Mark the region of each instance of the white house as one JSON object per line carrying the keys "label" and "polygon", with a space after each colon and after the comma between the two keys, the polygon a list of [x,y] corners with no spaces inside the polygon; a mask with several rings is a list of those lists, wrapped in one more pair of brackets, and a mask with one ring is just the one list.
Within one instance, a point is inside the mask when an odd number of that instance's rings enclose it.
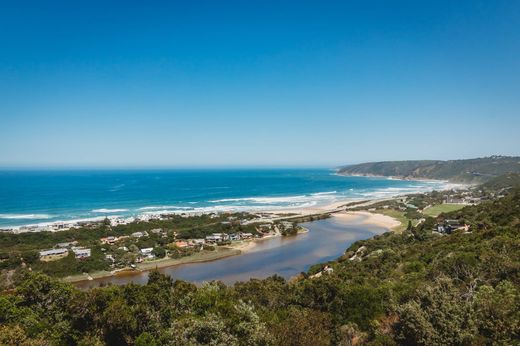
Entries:
{"label": "white house", "polygon": [[50,256],[62,255],[63,254],[68,253],[68,250],[65,248],[58,248],[60,249],[56,249],[44,250],[39,252],[40,258]]}
{"label": "white house", "polygon": [[89,248],[83,248],[75,247],[71,249],[74,253],[76,258],[79,259],[87,258],[91,256],[91,249]]}
{"label": "white house", "polygon": [[154,258],[153,252],[153,248],[144,248],[140,250],[140,252],[143,257],[150,258]]}

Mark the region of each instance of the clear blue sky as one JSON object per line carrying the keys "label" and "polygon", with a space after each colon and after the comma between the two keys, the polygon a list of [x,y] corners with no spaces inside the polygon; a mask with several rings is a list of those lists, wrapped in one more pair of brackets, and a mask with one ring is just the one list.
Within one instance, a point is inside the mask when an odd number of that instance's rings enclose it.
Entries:
{"label": "clear blue sky", "polygon": [[325,166],[374,160],[467,158],[495,154],[520,155],[520,1],[251,1],[21,1],[1,2],[0,8],[0,166]]}

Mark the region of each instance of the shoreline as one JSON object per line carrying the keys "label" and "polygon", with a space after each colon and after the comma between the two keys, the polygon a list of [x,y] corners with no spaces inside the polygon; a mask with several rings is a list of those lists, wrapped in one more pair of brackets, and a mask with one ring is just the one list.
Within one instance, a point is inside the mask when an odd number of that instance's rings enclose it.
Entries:
{"label": "shoreline", "polygon": [[202,253],[197,253],[189,256],[178,258],[165,258],[138,264],[135,269],[128,267],[123,268],[110,272],[106,271],[102,271],[86,274],[80,274],[61,278],[61,280],[72,284],[115,276],[120,276],[133,275],[139,273],[183,264],[208,262],[242,254],[241,250],[228,247],[221,247],[214,251]]}
{"label": "shoreline", "polygon": [[[231,205],[220,210],[163,210],[155,212],[146,212],[142,214],[128,215],[107,214],[85,218],[81,218],[70,220],[61,220],[41,222],[12,226],[4,226],[0,227],[3,231],[17,233],[47,231],[56,232],[60,231],[59,226],[67,225],[63,230],[79,227],[80,223],[91,222],[100,222],[107,218],[110,220],[117,220],[125,222],[142,221],[147,221],[159,218],[163,215],[180,215],[184,214],[193,216],[205,214],[233,212],[262,213],[280,214],[287,213],[295,213],[305,216],[315,214],[333,212],[332,210],[349,203],[363,200],[370,201],[375,201],[383,199],[391,199],[408,194],[419,193],[423,193],[431,189],[426,190],[417,188],[417,190],[398,193],[383,197],[378,195],[379,191],[373,191],[374,196],[360,197],[354,197],[340,196],[336,199],[332,201],[320,204],[319,200],[315,201],[316,205],[298,207],[282,206],[249,206],[239,207]],[[440,190],[459,188],[465,189],[471,185],[459,183],[451,183],[446,180],[422,179],[424,178],[413,179],[401,177],[396,177],[342,174],[336,173],[335,174],[346,177],[350,176],[355,177],[378,178],[383,178],[393,180],[427,182],[443,184]],[[98,210],[120,212],[127,209],[95,209]],[[207,209],[203,207],[200,209]]]}

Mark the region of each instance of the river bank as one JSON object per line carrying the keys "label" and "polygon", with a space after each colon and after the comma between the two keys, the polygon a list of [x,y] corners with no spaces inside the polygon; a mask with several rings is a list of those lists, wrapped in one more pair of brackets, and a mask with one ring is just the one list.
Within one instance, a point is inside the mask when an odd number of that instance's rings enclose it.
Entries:
{"label": "river bank", "polygon": [[[227,246],[216,247],[213,251],[203,251],[187,256],[179,258],[167,258],[144,262],[136,265],[136,268],[127,267],[112,271],[100,271],[87,274],[87,273],[70,276],[64,278],[61,280],[71,283],[107,278],[113,276],[121,276],[134,275],[140,272],[165,268],[177,265],[193,263],[199,263],[219,260],[227,257],[241,255],[253,251],[258,243],[276,237],[281,237],[281,234],[275,234],[256,239],[239,241]],[[302,227],[297,234],[303,234],[310,231]]]}
{"label": "river bank", "polygon": [[156,268],[161,272],[176,278],[199,283],[206,281],[217,280],[232,284],[237,281],[243,281],[253,278],[263,278],[276,274],[289,278],[307,270],[311,265],[339,257],[352,242],[363,239],[367,239],[377,234],[387,232],[395,222],[391,222],[388,218],[361,212],[351,213],[334,213],[331,218],[302,224],[303,230],[298,235],[285,237],[279,236],[266,237],[247,242],[243,242],[232,247],[223,248],[208,253],[196,259],[190,256],[181,259],[152,261],[148,262],[132,271],[126,271],[117,274],[111,273],[104,276],[102,272],[91,275],[92,280],[85,276],[68,277],[67,281],[72,282],[78,287],[84,289],[95,287],[106,284],[123,284],[131,282],[143,284],[147,281],[148,271]]}
{"label": "river bank", "polygon": [[182,264],[212,261],[232,256],[240,255],[243,252],[248,250],[244,246],[244,249],[228,247],[218,247],[212,251],[202,251],[189,256],[178,258],[167,258],[140,263],[136,265],[136,268],[127,267],[114,271],[100,271],[88,274],[82,274],[66,277],[61,280],[71,283],[86,281],[105,278],[113,276],[119,276],[134,275],[140,272],[169,267]]}

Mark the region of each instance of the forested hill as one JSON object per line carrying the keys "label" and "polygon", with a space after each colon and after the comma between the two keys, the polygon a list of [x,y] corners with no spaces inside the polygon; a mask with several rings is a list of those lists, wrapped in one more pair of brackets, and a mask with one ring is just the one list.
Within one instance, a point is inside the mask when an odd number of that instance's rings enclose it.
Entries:
{"label": "forested hill", "polygon": [[349,175],[378,176],[383,176],[410,179],[429,179],[448,180],[453,182],[466,183],[481,183],[501,175],[512,172],[520,173],[520,157],[494,156],[489,157],[472,159],[443,161],[433,160],[395,161],[375,162],[365,163],[341,167],[338,170],[338,174]]}

